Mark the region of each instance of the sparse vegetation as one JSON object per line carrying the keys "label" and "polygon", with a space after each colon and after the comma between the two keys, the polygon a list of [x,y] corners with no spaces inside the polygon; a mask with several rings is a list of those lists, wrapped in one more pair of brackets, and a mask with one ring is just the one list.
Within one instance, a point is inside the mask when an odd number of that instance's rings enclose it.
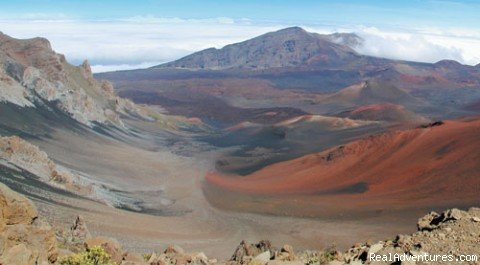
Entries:
{"label": "sparse vegetation", "polygon": [[81,252],[70,256],[64,257],[59,259],[58,264],[63,265],[116,265],[111,260],[110,256],[105,251],[103,248],[96,246]]}
{"label": "sparse vegetation", "polygon": [[143,254],[142,256],[145,261],[149,261],[152,256],[151,252],[150,254]]}

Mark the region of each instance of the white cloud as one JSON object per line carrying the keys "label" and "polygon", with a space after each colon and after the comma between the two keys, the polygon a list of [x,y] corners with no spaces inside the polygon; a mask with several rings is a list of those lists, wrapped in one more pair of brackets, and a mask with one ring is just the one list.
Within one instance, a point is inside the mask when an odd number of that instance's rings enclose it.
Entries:
{"label": "white cloud", "polygon": [[251,25],[249,20],[243,19],[237,21],[226,18],[204,19],[157,18],[147,16],[111,21],[87,21],[65,20],[60,22],[49,20],[34,20],[0,21],[0,30],[16,38],[28,38],[40,36],[45,37],[50,40],[55,50],[66,55],[69,61],[78,64],[88,58],[93,65],[103,65],[93,69],[104,69],[109,65],[123,66],[157,62],[167,62],[205,48],[215,47],[219,48],[225,45],[244,40],[280,27]]}
{"label": "white cloud", "polygon": [[468,63],[468,59],[463,57],[465,52],[458,46],[451,46],[452,40],[443,43],[428,35],[400,32],[389,32],[381,31],[375,28],[366,28],[358,32],[358,33],[365,41],[363,45],[358,48],[358,52],[364,54],[395,59],[426,62],[435,62],[444,59],[456,60],[464,63]]}
{"label": "white cloud", "polygon": [[108,72],[120,70],[125,70],[142,69],[151,67],[164,63],[166,63],[165,62],[158,62],[145,62],[137,64],[112,64],[106,65],[100,64],[92,65],[91,67],[93,72],[98,73]]}
{"label": "white cloud", "polygon": [[[288,26],[277,23],[261,23],[247,19],[216,18],[202,19],[163,18],[152,16],[140,16],[123,19],[88,21],[69,19],[59,14],[56,19],[48,19],[42,14],[32,14],[19,20],[0,20],[0,30],[14,37],[25,38],[40,36],[48,38],[55,50],[66,55],[69,61],[78,64],[88,58],[92,64],[94,71],[129,69],[137,67],[147,67],[179,58],[195,51],[211,47],[219,48],[231,43],[237,42]],[[400,29],[388,29],[358,26],[344,26],[340,27],[300,25],[305,26],[307,30],[321,33],[338,32],[355,32],[365,39],[365,45],[359,48],[359,52],[375,56],[416,61],[433,62],[443,59],[454,59],[466,64],[476,64],[480,62],[480,30],[463,28],[440,29],[436,28]]]}
{"label": "white cloud", "polygon": [[55,21],[67,19],[69,18],[66,14],[60,13],[54,13],[56,14],[48,13],[25,13],[19,16],[20,19],[27,20],[51,20]]}
{"label": "white cloud", "polygon": [[175,24],[183,24],[187,23],[202,24],[228,24],[241,23],[246,21],[243,19],[239,20],[235,20],[231,18],[225,17],[212,18],[202,19],[186,19],[175,17],[158,17],[151,15],[144,16],[136,16],[124,19],[120,19],[118,20],[123,21],[141,23],[157,23],[168,24],[166,23]]}
{"label": "white cloud", "polygon": [[344,27],[339,29],[317,28],[308,28],[312,31],[323,33],[344,32],[353,32],[363,38],[364,42],[362,46],[356,49],[359,53],[368,55],[393,59],[406,60],[431,63],[446,59],[456,60],[462,63],[473,65],[480,63],[480,30],[461,28],[426,28],[402,29],[382,29],[375,27],[354,26],[352,27]]}

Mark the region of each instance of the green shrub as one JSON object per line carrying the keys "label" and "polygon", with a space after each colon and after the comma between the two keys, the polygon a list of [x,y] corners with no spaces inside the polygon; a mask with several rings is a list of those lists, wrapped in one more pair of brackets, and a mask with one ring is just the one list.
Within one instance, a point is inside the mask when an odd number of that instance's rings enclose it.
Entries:
{"label": "green shrub", "polygon": [[147,263],[149,261],[152,256],[152,254],[143,254],[143,256],[142,254],[143,258]]}
{"label": "green shrub", "polygon": [[60,258],[57,264],[64,265],[115,265],[115,263],[111,261],[111,256],[106,253],[104,249],[98,246],[95,246],[83,252],[78,253],[70,256]]}

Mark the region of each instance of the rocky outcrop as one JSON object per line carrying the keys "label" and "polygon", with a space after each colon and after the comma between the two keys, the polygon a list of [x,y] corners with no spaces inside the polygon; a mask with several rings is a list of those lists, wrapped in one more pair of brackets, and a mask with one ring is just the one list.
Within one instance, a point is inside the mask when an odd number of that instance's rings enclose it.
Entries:
{"label": "rocky outcrop", "polygon": [[64,249],[65,253],[71,253],[78,252],[84,249],[84,245],[86,241],[91,239],[92,237],[88,228],[87,227],[86,222],[82,216],[77,216],[74,221],[71,227],[67,229],[59,229],[57,232],[57,239],[62,245]]}
{"label": "rocky outcrop", "polygon": [[[393,261],[390,262],[373,260],[370,258],[375,256],[382,257],[392,255],[396,255],[399,257],[413,256],[414,255],[427,257],[430,261],[420,260],[416,262],[410,261],[408,264],[436,264],[441,261],[431,261],[436,255],[451,255],[446,258],[454,260],[447,264],[453,264],[460,255],[475,255],[478,250],[480,231],[480,208],[472,208],[467,211],[455,209],[448,210],[440,214],[432,212],[419,219],[418,224],[418,231],[411,235],[398,235],[394,240],[381,241],[374,243],[362,244],[358,244],[348,250],[338,259],[336,264],[400,264]],[[478,264],[473,261],[471,262],[461,262],[458,264]],[[407,264],[402,261],[401,264]]]}
{"label": "rocky outcrop", "polygon": [[57,249],[57,242],[52,228],[45,222],[39,219],[36,208],[28,199],[14,192],[2,183],[0,183],[0,264],[14,264],[18,265],[47,264],[55,262],[58,256]]}
{"label": "rocky outcrop", "polygon": [[113,124],[119,126],[123,125],[120,117],[124,115],[144,119],[151,119],[145,110],[137,106],[129,100],[118,97],[114,92],[112,84],[107,81],[99,81],[94,78],[88,61],[77,67],[69,64],[63,55],[54,52],[48,40],[41,38],[22,40],[12,38],[0,32],[0,102],[9,102],[22,107],[40,107],[46,104],[55,106],[79,122],[92,127],[95,123],[104,124]]}
{"label": "rocky outcrop", "polygon": [[70,229],[71,239],[72,242],[84,242],[89,239],[91,238],[91,236],[90,232],[87,227],[86,223],[83,217],[79,216],[77,216],[77,217],[74,222],[74,223]]}
{"label": "rocky outcrop", "polygon": [[[266,241],[262,241],[258,244],[248,244],[243,242],[239,245],[228,263],[239,264],[330,264],[334,265],[347,264],[437,264],[441,262],[431,260],[448,254],[447,259],[454,259],[444,264],[479,264],[475,261],[465,262],[455,262],[462,255],[476,255],[480,241],[480,208],[472,208],[467,211],[456,209],[451,209],[441,213],[432,212],[418,220],[418,231],[410,235],[398,235],[395,239],[355,245],[343,253],[332,248],[320,251],[305,251],[294,253],[293,248],[287,245],[278,252],[268,244],[268,249],[262,247]],[[391,259],[398,256],[397,260],[382,261],[383,258]],[[418,261],[412,261],[413,256],[417,257]],[[273,253],[270,257],[264,253]],[[405,261],[408,256],[411,260]]]}
{"label": "rocky outcrop", "polygon": [[46,153],[40,150],[37,146],[33,145],[17,136],[13,136],[11,137],[0,137],[0,162],[7,166],[13,167],[17,169],[26,171],[37,176],[43,181],[51,185],[82,195],[88,195],[92,193],[92,186],[81,182],[81,178],[67,169],[58,165],[50,159]]}
{"label": "rocky outcrop", "polygon": [[[270,241],[266,240],[263,240],[256,244],[249,244],[243,240],[236,249],[230,260],[241,263],[247,263],[255,259],[259,260],[260,259],[264,260],[264,257],[268,256],[268,260],[276,256],[277,250],[273,248]],[[264,253],[269,253],[267,254]]]}

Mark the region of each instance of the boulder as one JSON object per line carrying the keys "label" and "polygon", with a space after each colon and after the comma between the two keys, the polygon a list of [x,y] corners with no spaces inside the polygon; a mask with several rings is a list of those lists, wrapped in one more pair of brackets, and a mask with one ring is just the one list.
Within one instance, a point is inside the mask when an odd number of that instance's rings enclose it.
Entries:
{"label": "boulder", "polygon": [[283,252],[287,253],[291,255],[294,255],[294,251],[292,246],[286,244],[286,245],[283,246],[281,250],[281,252]]}
{"label": "boulder", "polygon": [[271,254],[268,250],[264,252],[259,254],[260,255],[255,256],[250,263],[250,264],[257,265],[262,265],[267,264],[270,260]]}
{"label": "boulder", "polygon": [[77,216],[71,228],[70,229],[70,242],[75,243],[84,243],[86,240],[91,238],[91,235],[86,225],[86,223],[83,217],[81,216]]}
{"label": "boulder", "polygon": [[456,220],[454,221],[460,220],[463,218],[465,218],[470,217],[468,213],[455,208],[454,209],[450,209],[444,212],[444,220]]}
{"label": "boulder", "polygon": [[26,265],[35,264],[35,257],[31,250],[27,248],[24,244],[18,244],[8,249],[1,255],[0,260],[0,264],[5,264]]}
{"label": "boulder", "polygon": [[168,246],[164,252],[166,254],[184,254],[185,252],[180,246],[176,245],[172,245]]}
{"label": "boulder", "polygon": [[233,261],[241,262],[246,256],[252,256],[257,254],[256,251],[256,249],[254,248],[249,244],[245,241],[241,241],[239,245],[234,252],[230,260]]}
{"label": "boulder", "polygon": [[162,254],[158,256],[154,253],[152,253],[152,254],[149,260],[148,259],[148,264],[153,265],[164,265],[169,264],[166,254]]}
{"label": "boulder", "polygon": [[13,191],[1,182],[0,185],[0,216],[3,221],[6,225],[25,224],[27,225],[32,223],[34,219],[38,217],[37,211],[34,205],[28,199],[21,195]]}
{"label": "boulder", "polygon": [[85,243],[85,249],[89,249],[95,246],[98,246],[103,248],[107,254],[109,254],[113,262],[121,263],[123,259],[124,253],[120,244],[114,239],[106,237],[94,237],[96,238],[91,238],[86,240]]}
{"label": "boulder", "polygon": [[272,247],[271,242],[267,240],[262,240],[255,244],[249,244],[245,241],[242,241],[236,249],[230,260],[230,261],[234,261],[241,262],[247,257],[254,257],[258,255],[267,251],[271,254],[270,258],[272,259],[274,258],[276,253],[277,253],[276,249]]}
{"label": "boulder", "polygon": [[292,246],[288,245],[284,245],[279,253],[276,254],[275,259],[281,260],[284,261],[292,261],[296,259],[296,257]]}
{"label": "boulder", "polygon": [[58,257],[57,243],[55,233],[47,223],[38,218],[36,209],[29,199],[13,191],[3,184],[0,183],[0,243],[0,264],[41,264],[54,263]]}
{"label": "boulder", "polygon": [[143,257],[137,254],[128,252],[129,253],[125,253],[122,261],[121,265],[148,265],[148,264],[144,259]]}
{"label": "boulder", "polygon": [[476,217],[480,217],[480,208],[474,207],[472,207],[468,209],[468,212],[471,216]]}
{"label": "boulder", "polygon": [[438,224],[443,220],[443,216],[433,211],[428,214],[420,218],[417,223],[417,227],[419,231],[430,231],[436,228],[437,228]]}
{"label": "boulder", "polygon": [[384,244],[380,242],[380,243],[375,244],[370,246],[369,250],[368,251],[368,255],[374,254],[378,252],[383,249],[384,245]]}

